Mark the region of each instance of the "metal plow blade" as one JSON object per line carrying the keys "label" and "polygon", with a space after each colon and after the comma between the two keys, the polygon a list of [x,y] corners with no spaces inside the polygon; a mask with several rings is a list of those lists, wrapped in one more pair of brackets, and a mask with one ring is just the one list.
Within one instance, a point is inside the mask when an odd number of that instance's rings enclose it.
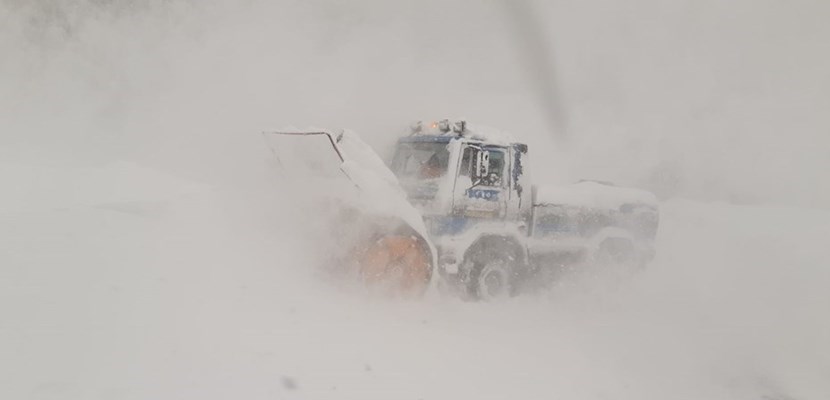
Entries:
{"label": "metal plow blade", "polygon": [[315,176],[325,178],[338,178],[345,174],[340,167],[344,161],[343,154],[336,144],[336,140],[331,133],[322,131],[316,132],[262,132],[266,143],[273,153],[280,168],[291,176]]}

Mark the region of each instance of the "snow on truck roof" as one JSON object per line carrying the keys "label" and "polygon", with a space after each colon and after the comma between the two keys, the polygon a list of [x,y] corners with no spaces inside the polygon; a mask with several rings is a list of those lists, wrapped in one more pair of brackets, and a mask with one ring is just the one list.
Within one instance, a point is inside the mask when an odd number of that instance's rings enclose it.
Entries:
{"label": "snow on truck roof", "polygon": [[467,123],[465,120],[456,120],[444,119],[444,120],[428,122],[418,121],[410,126],[410,135],[401,139],[402,142],[431,141],[440,142],[444,141],[448,142],[454,138],[464,138],[506,146],[518,143],[510,133],[494,128],[482,125],[475,125]]}
{"label": "snow on truck roof", "polygon": [[657,208],[657,200],[655,195],[645,190],[625,187],[619,187],[593,181],[582,181],[574,184],[560,186],[546,185],[537,186],[536,198],[533,205],[554,205],[584,207],[590,208],[613,209],[617,210],[626,205],[643,205]]}

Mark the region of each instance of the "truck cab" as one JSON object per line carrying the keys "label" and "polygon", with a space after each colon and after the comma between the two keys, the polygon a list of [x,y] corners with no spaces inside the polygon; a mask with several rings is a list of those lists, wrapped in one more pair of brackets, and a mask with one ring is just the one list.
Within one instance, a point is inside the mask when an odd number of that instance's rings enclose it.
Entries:
{"label": "truck cab", "polygon": [[628,222],[624,215],[634,215],[627,210],[637,210],[643,215],[656,216],[656,202],[650,193],[635,189],[619,188],[594,182],[580,183],[568,187],[540,188],[530,182],[527,171],[527,146],[498,131],[471,128],[463,121],[443,120],[427,124],[419,123],[412,126],[410,134],[399,139],[390,166],[413,205],[421,212],[429,234],[438,251],[438,272],[444,283],[469,298],[490,298],[514,293],[521,282],[531,279],[541,270],[552,265],[575,264],[589,259],[612,238],[618,243],[629,243],[639,257],[650,252],[638,244],[653,239],[653,231],[641,236],[631,231],[638,223]]}
{"label": "truck cab", "polygon": [[[524,190],[522,183],[522,159],[527,151],[527,146],[519,143],[493,143],[474,136],[454,135],[434,135],[418,134],[400,139],[391,166],[409,197],[410,202],[416,205],[427,218],[444,220],[450,217],[464,217],[491,220],[514,220],[518,218],[522,206],[521,201]],[[441,223],[446,221],[433,221],[439,235],[451,227]]]}

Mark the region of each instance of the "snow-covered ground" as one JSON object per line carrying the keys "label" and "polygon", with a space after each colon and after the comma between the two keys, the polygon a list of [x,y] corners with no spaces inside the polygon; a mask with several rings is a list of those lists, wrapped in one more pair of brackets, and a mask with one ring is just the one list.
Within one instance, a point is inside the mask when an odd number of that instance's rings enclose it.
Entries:
{"label": "snow-covered ground", "polygon": [[[428,1],[409,3],[368,0],[352,2],[171,1],[0,1],[0,196],[0,398],[5,399],[691,399],[830,399],[830,273],[827,241],[830,231],[827,95],[826,6],[821,1],[794,6],[772,1],[620,2],[601,0],[574,3],[532,2],[546,19],[570,119],[569,143],[554,142],[513,48],[519,46],[503,21],[509,13],[497,3]],[[492,303],[472,303],[432,293],[419,302],[380,299],[320,277],[315,267],[327,258],[320,232],[331,228],[302,197],[321,189],[280,183],[259,132],[289,126],[353,127],[382,153],[413,116],[464,117],[508,130],[529,144],[535,180],[551,182],[585,177],[648,185],[664,197],[656,260],[637,275],[584,274],[545,292]]]}
{"label": "snow-covered ground", "polygon": [[[232,199],[209,187],[186,184],[155,170],[119,163],[99,170],[28,171],[42,178],[26,189],[29,196],[78,200],[3,208],[0,230],[2,270],[0,277],[0,389],[3,398],[108,399],[184,398],[307,399],[470,398],[596,398],[817,399],[829,396],[830,328],[826,237],[830,234],[830,212],[782,207],[747,207],[676,200],[664,204],[657,259],[647,270],[630,277],[591,275],[568,281],[549,292],[496,303],[470,303],[432,293],[422,301],[393,301],[370,297],[318,278],[314,268],[327,244],[317,242],[291,213],[272,211],[256,218],[244,207],[263,207],[259,200]],[[133,182],[142,193],[94,190],[124,181]],[[52,190],[60,185],[78,187],[80,191]]]}

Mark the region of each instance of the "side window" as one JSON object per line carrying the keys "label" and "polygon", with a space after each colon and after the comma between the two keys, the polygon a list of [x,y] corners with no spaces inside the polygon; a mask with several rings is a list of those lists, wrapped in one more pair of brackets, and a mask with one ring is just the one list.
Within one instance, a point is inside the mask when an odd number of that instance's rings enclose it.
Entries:
{"label": "side window", "polygon": [[489,160],[489,175],[481,184],[485,186],[502,187],[504,182],[503,178],[505,163],[505,151],[490,149]]}
{"label": "side window", "polygon": [[462,157],[461,164],[459,172],[459,175],[468,177],[471,176],[472,168],[472,163],[474,151],[472,147],[466,147],[463,152]]}

